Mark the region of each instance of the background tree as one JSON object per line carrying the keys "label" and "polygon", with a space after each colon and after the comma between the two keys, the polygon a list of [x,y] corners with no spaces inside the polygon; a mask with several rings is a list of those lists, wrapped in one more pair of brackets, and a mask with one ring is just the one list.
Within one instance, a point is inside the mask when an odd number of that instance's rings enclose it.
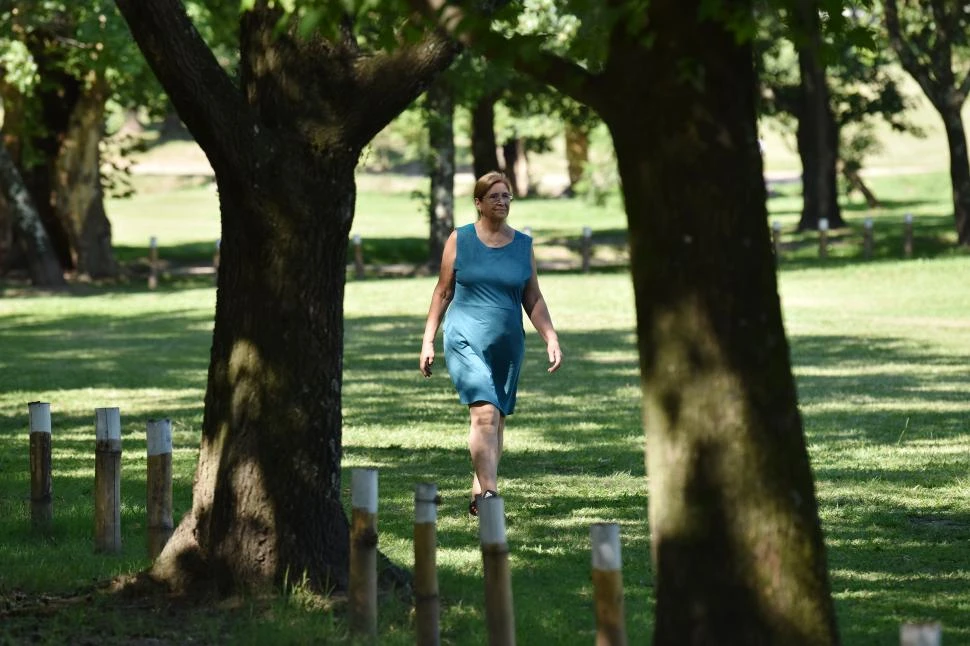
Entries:
{"label": "background tree", "polygon": [[[116,0],[131,32],[187,127],[210,160],[219,190],[222,240],[215,319],[199,459],[191,509],[152,568],[152,575],[180,591],[213,584],[223,591],[281,582],[286,573],[303,573],[317,587],[346,585],[349,529],[340,498],[343,301],[348,238],[354,214],[356,166],[365,144],[425,89],[430,80],[454,58],[456,47],[434,33],[412,41],[406,21],[349,13],[333,2],[305,8],[296,17],[265,1],[249,2],[241,17],[238,85],[221,67],[178,0]],[[381,27],[400,35],[396,47],[381,50]]]}
{"label": "background tree", "polygon": [[[567,59],[536,47],[537,38],[505,37],[470,26],[464,35],[493,57],[516,55],[516,65],[596,110],[610,129],[616,152],[628,220],[637,320],[650,493],[650,529],[655,572],[656,619],[653,644],[833,644],[838,642],[816,501],[782,320],[769,237],[755,115],[756,78],[749,39],[753,28],[750,2],[651,1],[645,11],[641,2],[573,3],[586,9],[584,23],[605,25],[605,56]],[[457,9],[440,1],[411,2],[451,26]]]}
{"label": "background tree", "polygon": [[898,56],[904,69],[915,79],[943,120],[949,148],[950,168],[955,223],[959,245],[970,245],[970,163],[961,111],[970,90],[970,13],[964,3],[939,0],[883,0],[884,18],[892,47]]}

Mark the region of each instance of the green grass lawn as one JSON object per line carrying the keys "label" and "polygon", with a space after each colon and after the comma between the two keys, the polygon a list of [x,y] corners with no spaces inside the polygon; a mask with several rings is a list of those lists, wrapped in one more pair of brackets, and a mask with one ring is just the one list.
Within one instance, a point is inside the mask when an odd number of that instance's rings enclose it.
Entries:
{"label": "green grass lawn", "polygon": [[[872,211],[846,200],[847,229],[833,232],[829,259],[818,259],[816,233],[794,234],[800,203],[795,186],[780,185],[768,208],[784,228],[780,287],[809,448],[817,480],[832,583],[844,644],[896,644],[901,621],[942,620],[946,644],[970,643],[970,295],[966,289],[970,256],[955,251],[948,182],[942,172],[871,180],[885,207]],[[162,637],[177,642],[301,643],[343,636],[341,614],[297,586],[276,601],[244,600],[231,607],[170,614],[103,594],[60,602],[60,597],[145,566],[145,421],[162,416],[174,421],[175,513],[188,511],[200,426],[214,304],[212,281],[170,276],[152,293],[136,280],[120,286],[82,286],[67,294],[43,294],[0,283],[0,643],[32,638],[41,643],[63,643],[80,633],[128,644],[135,637]],[[625,270],[590,274],[547,272],[541,278],[568,359],[563,371],[547,376],[541,346],[531,333],[518,413],[511,418],[500,476],[506,504],[518,633],[521,644],[586,644],[594,640],[587,531],[594,521],[615,521],[621,524],[628,631],[634,644],[647,641],[653,610],[632,289]],[[443,499],[438,524],[443,643],[485,644],[481,566],[476,524],[465,515],[470,468],[465,442],[468,422],[442,366],[430,381],[418,375],[417,356],[433,278],[351,280],[347,285],[344,399],[344,467],[375,466],[380,470],[380,547],[405,567],[412,563],[413,485],[436,481]],[[147,254],[148,236],[158,236],[162,254],[176,262],[207,262],[218,234],[217,201],[211,183],[174,184],[108,205],[121,258],[130,262]],[[362,179],[355,226],[375,262],[422,262],[427,224],[411,188],[387,190],[373,177]],[[598,208],[579,200],[519,200],[513,210],[513,225],[533,227],[541,260],[578,259],[574,242],[583,226],[592,226],[597,243],[622,246],[626,220],[617,201]],[[123,439],[123,554],[103,557],[93,553],[94,407],[121,407]],[[48,541],[29,532],[27,401],[50,401],[54,427],[54,533]],[[414,643],[409,610],[390,598],[381,606],[382,644]],[[877,245],[872,263],[861,260],[861,225],[867,215],[875,219]],[[902,259],[902,213],[915,214],[914,259]],[[472,219],[470,200],[460,202],[459,225]],[[29,605],[46,594],[56,615]]]}

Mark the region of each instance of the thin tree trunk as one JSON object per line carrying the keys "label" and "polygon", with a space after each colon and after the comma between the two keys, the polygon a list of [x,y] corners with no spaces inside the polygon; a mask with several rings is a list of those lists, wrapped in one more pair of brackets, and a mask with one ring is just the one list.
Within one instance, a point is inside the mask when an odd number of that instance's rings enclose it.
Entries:
{"label": "thin tree trunk", "polygon": [[962,245],[970,245],[970,164],[965,131],[962,119],[960,107],[956,106],[941,112],[946,131],[949,151],[950,162],[949,166],[952,189],[952,196],[955,224],[958,237],[958,243]]}
{"label": "thin tree trunk", "polygon": [[498,94],[486,94],[475,105],[472,112],[472,137],[471,145],[472,149],[474,174],[476,178],[500,168],[497,152],[497,143],[495,135],[494,114],[494,105],[498,97]]}
{"label": "thin tree trunk", "polygon": [[8,152],[0,135],[0,181],[7,204],[12,208],[14,225],[18,231],[25,247],[28,269],[32,284],[36,286],[54,287],[66,284],[63,273],[40,217],[13,159]]}
{"label": "thin tree trunk", "polygon": [[445,78],[441,78],[430,87],[427,94],[429,142],[431,153],[429,173],[431,198],[429,209],[430,230],[429,235],[429,269],[435,274],[440,268],[440,263],[445,243],[454,228],[454,182],[455,168],[454,117],[455,106],[453,90]]}
{"label": "thin tree trunk", "polygon": [[851,190],[858,190],[863,196],[866,201],[868,209],[877,208],[882,205],[874,193],[865,182],[857,169],[843,166],[843,175],[848,183]]}
{"label": "thin tree trunk", "polygon": [[528,160],[523,137],[514,137],[505,142],[502,148],[504,161],[503,171],[510,180],[512,193],[517,197],[527,197],[530,192],[529,169]]}
{"label": "thin tree trunk", "polygon": [[[750,48],[712,20],[698,23],[696,2],[652,0],[647,21],[657,35],[649,49],[635,42],[611,51],[613,85],[599,89],[598,95],[617,97],[601,111],[615,145],[629,223],[649,478],[650,526],[655,578],[656,616],[654,646],[782,644],[830,646],[839,642],[829,587],[823,539],[782,318],[768,228],[754,102],[756,83]],[[678,63],[688,59],[704,71],[703,84],[685,82]]]}
{"label": "thin tree trunk", "polygon": [[565,150],[569,183],[567,191],[571,196],[576,184],[582,180],[589,158],[589,128],[585,126],[580,126],[567,122],[565,129]]}

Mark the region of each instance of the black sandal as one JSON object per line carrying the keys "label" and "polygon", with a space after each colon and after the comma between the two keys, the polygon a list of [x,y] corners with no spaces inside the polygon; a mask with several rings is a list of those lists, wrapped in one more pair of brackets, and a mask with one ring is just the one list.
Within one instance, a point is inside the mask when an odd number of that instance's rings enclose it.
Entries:
{"label": "black sandal", "polygon": [[499,495],[495,490],[487,490],[482,494],[474,496],[469,504],[468,512],[472,516],[478,516],[478,501],[481,499],[489,498]]}

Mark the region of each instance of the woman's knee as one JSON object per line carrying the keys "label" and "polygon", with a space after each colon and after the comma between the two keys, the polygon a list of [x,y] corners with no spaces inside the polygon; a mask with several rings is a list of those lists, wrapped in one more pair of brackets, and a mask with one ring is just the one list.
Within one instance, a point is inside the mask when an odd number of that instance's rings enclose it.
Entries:
{"label": "woman's knee", "polygon": [[489,403],[482,402],[470,405],[469,409],[472,428],[484,431],[489,430],[494,431],[498,431],[502,417],[500,412],[497,407]]}

